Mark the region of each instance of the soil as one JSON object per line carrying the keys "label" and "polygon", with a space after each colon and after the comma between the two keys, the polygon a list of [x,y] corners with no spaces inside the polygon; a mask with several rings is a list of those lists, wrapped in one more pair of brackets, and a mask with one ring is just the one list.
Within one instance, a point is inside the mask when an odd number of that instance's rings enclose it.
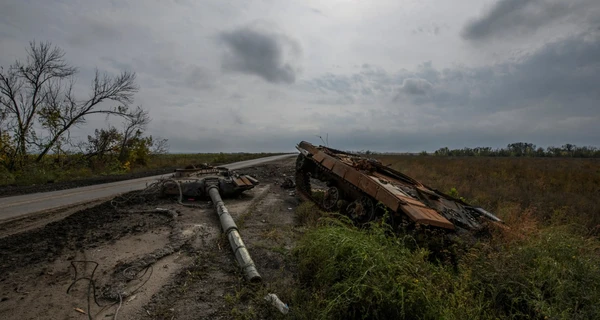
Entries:
{"label": "soil", "polygon": [[294,158],[275,162],[238,171],[257,177],[261,184],[236,199],[225,199],[225,203],[238,226],[242,237],[263,279],[262,284],[254,285],[246,282],[239,270],[228,242],[222,234],[217,216],[210,201],[195,201],[195,207],[184,207],[169,199],[149,198],[142,204],[113,207],[110,201],[97,204],[89,204],[79,210],[72,208],[0,224],[0,319],[203,319],[272,318],[280,315],[277,310],[262,299],[256,299],[256,293],[276,293],[284,302],[290,298],[285,288],[293,282],[294,267],[290,253],[296,241],[305,228],[297,222],[294,209],[299,202],[293,191],[281,187],[285,177],[293,174]]}

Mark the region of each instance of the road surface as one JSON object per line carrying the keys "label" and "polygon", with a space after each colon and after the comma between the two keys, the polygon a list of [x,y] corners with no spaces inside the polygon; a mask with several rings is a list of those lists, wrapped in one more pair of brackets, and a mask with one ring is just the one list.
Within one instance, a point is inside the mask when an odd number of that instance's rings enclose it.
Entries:
{"label": "road surface", "polygon": [[[125,193],[130,191],[143,189],[149,184],[160,178],[168,177],[172,174],[166,174],[136,179],[122,181],[95,185],[63,190],[0,198],[0,220],[4,220],[16,218],[24,215],[66,207],[88,202],[98,199],[113,197],[119,194]],[[233,170],[259,165],[266,162],[278,160],[293,156],[296,154],[286,154],[238,162],[225,165],[223,166]]]}

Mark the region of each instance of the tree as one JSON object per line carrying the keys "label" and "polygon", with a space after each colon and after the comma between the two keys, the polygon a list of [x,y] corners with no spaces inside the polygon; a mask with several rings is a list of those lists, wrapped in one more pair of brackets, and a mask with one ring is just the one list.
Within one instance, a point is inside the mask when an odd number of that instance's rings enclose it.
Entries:
{"label": "tree", "polygon": [[566,152],[567,155],[572,157],[573,155],[573,151],[578,147],[572,144],[568,143],[562,146],[562,150]]}
{"label": "tree", "polygon": [[[99,160],[108,161],[117,160],[122,164],[128,166],[128,163],[134,162],[143,166],[147,163],[150,154],[156,154],[167,153],[169,148],[167,139],[155,139],[151,136],[145,136],[143,135],[147,125],[151,120],[146,110],[138,107],[127,116],[123,126],[123,131],[119,131],[116,127],[111,127],[107,130],[103,129],[96,129],[94,136],[89,135],[87,143],[84,147],[86,151],[86,158],[89,159],[95,157]],[[112,157],[105,159],[106,155],[112,155]]]}
{"label": "tree", "polygon": [[122,134],[114,127],[110,127],[108,130],[102,129],[95,129],[94,136],[88,135],[88,142],[86,147],[87,151],[86,157],[88,158],[96,157],[101,160],[103,159],[106,154],[112,152],[116,152],[120,146],[120,142],[122,138]]}
{"label": "tree", "polygon": [[[16,147],[9,168],[14,169],[17,164],[22,164],[30,146],[36,146],[41,150],[34,161],[39,162],[54,147],[64,142],[64,138],[71,128],[85,123],[87,116],[94,114],[116,115],[130,118],[133,114],[128,107],[133,100],[133,95],[138,90],[135,73],[126,71],[117,76],[102,75],[97,69],[91,87],[91,92],[88,98],[83,100],[77,99],[74,93],[74,76],[77,72],[76,68],[66,63],[64,59],[65,53],[58,47],[53,47],[50,42],[41,43],[31,42],[27,54],[26,62],[17,61],[6,70],[0,69],[0,102],[7,119],[13,125]],[[48,133],[45,138],[37,137],[33,127],[37,122]],[[117,106],[110,108],[99,107],[103,101],[118,102]]]}
{"label": "tree", "polygon": [[160,138],[160,137],[153,141],[152,147],[150,151],[151,154],[164,154],[168,153],[169,148],[168,139]]}
{"label": "tree", "polygon": [[536,149],[536,145],[535,145],[531,143],[519,142],[515,142],[517,143],[512,143],[507,146],[508,151],[514,156],[529,156],[533,155],[533,154]]}
{"label": "tree", "polygon": [[49,43],[37,44],[33,41],[27,51],[28,56],[25,63],[17,61],[6,70],[0,68],[0,102],[9,121],[12,122],[16,139],[16,147],[10,165],[12,169],[18,161],[22,161],[26,154],[27,142],[39,108],[47,97],[47,89],[53,80],[59,81],[75,74],[76,69],[68,65],[63,59],[64,53],[61,49],[56,47],[52,48]]}
{"label": "tree", "polygon": [[434,155],[439,156],[447,156],[451,153],[450,152],[449,148],[445,147],[439,149],[434,152]]}
{"label": "tree", "polygon": [[124,130],[122,136],[121,146],[120,150],[119,159],[121,162],[125,162],[128,157],[128,153],[131,148],[132,141],[136,139],[140,139],[144,130],[145,130],[147,125],[151,120],[148,114],[148,112],[139,107],[127,118]]}
{"label": "tree", "polygon": [[[85,117],[94,114],[99,114],[116,115],[128,118],[136,117],[136,113],[142,108],[138,107],[134,112],[129,111],[128,104],[133,101],[133,95],[138,89],[135,83],[135,73],[125,71],[116,77],[111,77],[105,74],[101,76],[97,70],[92,85],[92,93],[89,99],[81,102],[76,99],[73,94],[73,82],[71,81],[65,91],[58,85],[49,89],[48,99],[40,113],[40,120],[42,124],[50,133],[49,139],[42,145],[43,149],[35,160],[39,162],[65,133],[74,126],[80,125],[86,122]],[[105,100],[111,100],[123,104],[116,107],[108,109],[103,109],[97,108],[98,104]]]}

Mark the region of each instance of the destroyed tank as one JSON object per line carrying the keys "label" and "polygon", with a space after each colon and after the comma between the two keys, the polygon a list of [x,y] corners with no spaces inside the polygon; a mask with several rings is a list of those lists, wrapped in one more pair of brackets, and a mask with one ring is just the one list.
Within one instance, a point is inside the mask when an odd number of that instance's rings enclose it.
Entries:
{"label": "destroyed tank", "polygon": [[169,196],[180,196],[188,198],[208,198],[208,187],[211,185],[217,185],[222,196],[227,197],[232,197],[240,194],[245,191],[253,188],[260,182],[251,176],[239,174],[224,167],[215,167],[204,164],[197,166],[189,166],[183,169],[176,169],[172,178],[163,183],[162,194]]}
{"label": "destroyed tank", "polygon": [[[360,225],[384,216],[387,210],[386,216],[395,227],[401,225],[425,225],[434,228],[452,231],[465,230],[474,231],[481,230],[491,223],[501,223],[500,219],[482,208],[469,205],[460,199],[455,198],[429,187],[402,173],[385,166],[377,160],[368,158],[322,146],[315,146],[302,140],[296,147],[300,151],[296,163],[296,188],[301,197],[314,202],[326,211],[336,211],[346,215]],[[315,192],[310,185],[313,178],[321,182],[314,181],[324,187],[324,192]]]}

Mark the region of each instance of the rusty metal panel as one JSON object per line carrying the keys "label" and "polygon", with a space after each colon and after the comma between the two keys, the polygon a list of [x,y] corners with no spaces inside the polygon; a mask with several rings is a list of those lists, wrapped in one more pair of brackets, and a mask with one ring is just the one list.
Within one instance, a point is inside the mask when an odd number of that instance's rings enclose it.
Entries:
{"label": "rusty metal panel", "polygon": [[380,185],[380,187],[385,189],[391,193],[392,194],[401,199],[403,199],[407,197],[409,197],[409,195],[407,194],[401,189],[396,185],[393,184],[389,182],[389,180],[378,177],[377,178],[373,178],[374,181]]}
{"label": "rusty metal panel", "polygon": [[435,199],[439,199],[440,197],[439,195],[434,192],[434,191],[422,186],[417,186],[416,189],[421,192],[427,194],[430,198]]}
{"label": "rusty metal panel", "polygon": [[244,176],[240,176],[240,178],[244,183],[246,185],[252,185],[252,183]]}
{"label": "rusty metal panel", "polygon": [[359,186],[360,179],[362,175],[361,173],[355,170],[349,170],[345,175],[344,179],[348,181],[350,183],[357,187]]}
{"label": "rusty metal panel", "polygon": [[416,199],[409,197],[403,196],[398,197],[403,201],[409,204],[416,206],[422,207],[426,207],[426,205],[422,202]]}
{"label": "rusty metal panel", "polygon": [[376,177],[387,181],[395,185],[405,185],[407,184],[403,182],[398,180],[393,177],[384,175],[385,174],[380,173],[375,171],[376,172],[372,172],[371,174]]}
{"label": "rusty metal panel", "polygon": [[319,152],[319,149],[315,146],[305,141],[301,141],[298,146],[310,152],[310,154],[312,154],[314,155]]}
{"label": "rusty metal panel", "polygon": [[326,155],[325,154],[324,152],[317,152],[317,153],[313,155],[313,159],[319,163],[320,163],[324,160]]}
{"label": "rusty metal panel", "polygon": [[350,170],[350,168],[344,164],[340,162],[336,163],[332,171],[337,175],[343,178],[348,170]]}
{"label": "rusty metal panel", "polygon": [[393,211],[397,212],[401,203],[401,201],[394,195],[389,191],[383,188],[380,188],[375,198]]}
{"label": "rusty metal panel", "polygon": [[359,188],[363,190],[364,192],[373,197],[376,197],[377,193],[379,189],[379,186],[377,182],[373,181],[371,177],[363,174],[360,180],[359,184]]}
{"label": "rusty metal panel", "polygon": [[331,170],[333,169],[334,165],[336,165],[337,161],[333,158],[327,155],[325,155],[324,159],[321,164],[328,169]]}
{"label": "rusty metal panel", "polygon": [[405,213],[414,221],[418,223],[441,227],[448,229],[454,229],[454,225],[449,221],[434,210],[429,208],[413,206],[408,204],[400,206],[401,210]]}
{"label": "rusty metal panel", "polygon": [[234,178],[234,182],[237,186],[241,186],[245,185],[244,181],[242,179],[238,178]]}

